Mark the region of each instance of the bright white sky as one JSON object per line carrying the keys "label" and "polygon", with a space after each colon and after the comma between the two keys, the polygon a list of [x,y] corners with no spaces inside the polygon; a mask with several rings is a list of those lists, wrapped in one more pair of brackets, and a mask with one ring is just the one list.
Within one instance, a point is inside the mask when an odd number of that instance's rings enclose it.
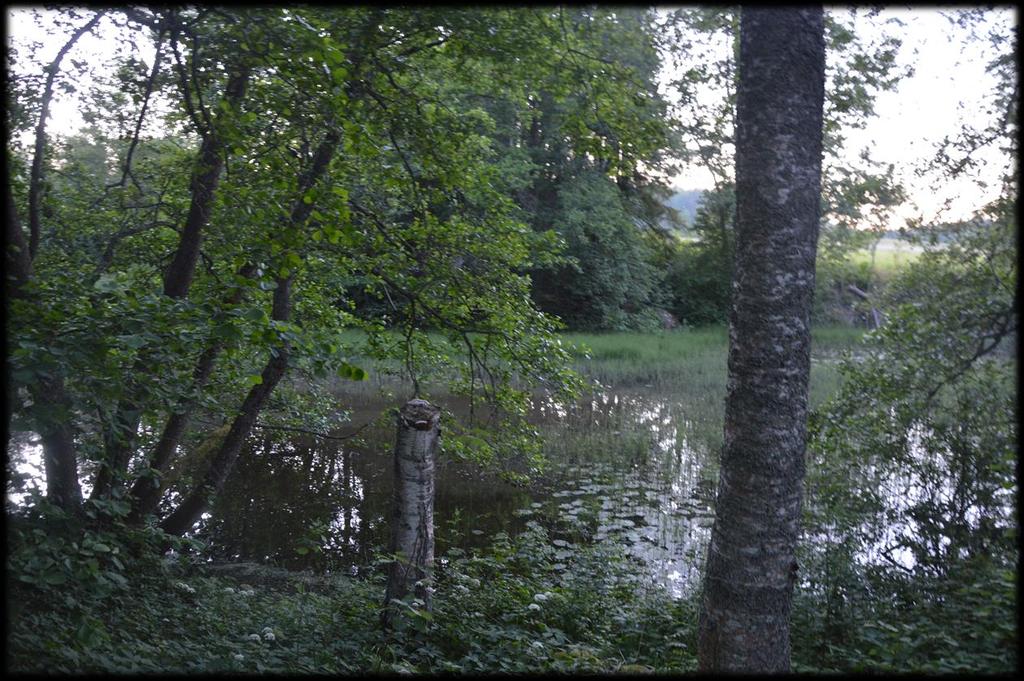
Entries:
{"label": "bright white sky", "polygon": [[[986,44],[983,40],[971,41],[953,30],[937,8],[905,8],[885,9],[874,22],[859,17],[856,30],[868,36],[882,29],[885,18],[898,17],[906,23],[899,29],[903,42],[898,63],[914,65],[915,74],[903,81],[895,92],[879,94],[876,104],[876,115],[864,130],[849,130],[847,151],[852,159],[866,146],[875,160],[895,164],[898,175],[909,190],[912,203],[899,211],[901,217],[920,215],[927,219],[935,217],[943,199],[956,197],[947,218],[963,217],[992,198],[997,190],[998,159],[992,162],[993,181],[987,196],[973,184],[947,185],[936,194],[929,177],[917,177],[912,170],[933,155],[935,146],[946,134],[954,134],[965,120],[981,125],[977,105],[991,88],[992,80],[985,71]],[[41,41],[42,47],[32,56],[45,63],[51,60],[65,40],[50,38],[41,30],[29,7],[8,7],[8,39],[20,44],[27,40]],[[66,59],[85,59],[95,66],[110,58],[119,40],[108,27],[82,38]],[[67,134],[81,127],[83,122],[72,97],[58,96],[53,104],[50,128],[54,133]],[[694,167],[674,178],[672,184],[681,189],[702,189],[711,187],[710,174]],[[993,21],[1016,24],[1016,12],[1011,8],[997,8],[990,12]],[[152,44],[142,43],[139,47],[142,59],[152,60]]]}
{"label": "bright white sky", "polygon": [[[911,64],[915,73],[900,82],[895,91],[880,93],[876,99],[875,114],[864,129],[847,131],[847,151],[849,159],[856,159],[861,149],[868,148],[874,161],[894,164],[897,177],[902,181],[913,204],[904,206],[896,214],[901,218],[915,217],[952,219],[963,218],[998,195],[1002,159],[994,155],[988,158],[989,189],[984,193],[972,182],[946,183],[938,193],[933,186],[935,177],[916,175],[914,171],[934,155],[936,145],[947,135],[954,136],[965,121],[980,127],[987,121],[980,118],[979,105],[993,88],[993,78],[986,72],[987,42],[981,37],[973,41],[962,31],[956,31],[938,8],[904,6],[882,10],[876,19],[868,20],[861,10],[854,25],[855,32],[865,38],[875,38],[896,29],[903,41],[897,61],[897,69]],[[700,168],[693,168],[674,178],[673,184],[680,189],[711,188],[714,181],[710,173]],[[1017,21],[1015,9],[1009,7],[990,9],[990,22],[1014,26]],[[895,28],[884,23],[890,17],[904,21],[904,27]],[[947,198],[953,199],[948,212],[940,213],[940,207]],[[845,18],[846,10],[838,9]],[[676,8],[662,7],[662,11]]]}

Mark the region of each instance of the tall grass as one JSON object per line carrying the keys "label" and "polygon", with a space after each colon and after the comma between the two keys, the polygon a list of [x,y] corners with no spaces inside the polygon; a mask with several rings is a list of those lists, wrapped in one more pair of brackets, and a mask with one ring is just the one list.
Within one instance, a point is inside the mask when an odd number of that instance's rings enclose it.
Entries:
{"label": "tall grass", "polygon": [[[690,394],[724,393],[727,371],[726,363],[728,347],[727,329],[723,326],[652,333],[615,332],[595,334],[573,333],[562,336],[572,347],[577,370],[604,385],[620,388],[643,387],[662,389],[668,388]],[[860,344],[864,329],[836,325],[812,328],[812,392],[816,383],[821,387],[832,386],[832,380],[820,380],[835,371],[831,361]]]}
{"label": "tall grass", "polygon": [[918,258],[920,254],[920,249],[909,243],[890,239],[883,239],[875,250],[872,268],[872,255],[870,249],[861,249],[851,254],[850,258],[854,264],[871,267],[873,276],[879,281],[888,282],[901,269]]}
{"label": "tall grass", "polygon": [[[561,338],[569,346],[573,359],[573,368],[604,390],[652,392],[691,405],[693,411],[722,412],[727,378],[728,333],[725,325],[649,333],[626,332],[586,333],[564,333]],[[835,325],[812,328],[811,405],[815,406],[835,392],[839,384],[836,361],[845,351],[854,350],[861,342],[864,329]],[[334,381],[339,392],[352,397],[401,388],[402,380],[385,372],[386,368],[397,369],[395,361],[376,366],[357,354],[365,341],[365,335],[359,331],[349,331],[339,342],[351,352],[350,360],[369,370],[370,380],[359,383],[339,379]],[[443,378],[433,382],[432,393],[444,394]]]}

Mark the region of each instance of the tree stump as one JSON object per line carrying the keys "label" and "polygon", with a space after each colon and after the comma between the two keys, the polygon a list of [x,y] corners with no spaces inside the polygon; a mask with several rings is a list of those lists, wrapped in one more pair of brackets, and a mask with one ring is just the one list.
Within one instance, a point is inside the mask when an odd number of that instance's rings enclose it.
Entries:
{"label": "tree stump", "polygon": [[384,630],[391,629],[403,606],[399,602],[413,593],[413,610],[430,611],[430,585],[434,546],[433,521],[435,461],[440,432],[439,423],[440,409],[423,400],[414,398],[404,405],[398,415],[396,442],[394,452],[394,489],[389,552],[396,557],[390,564],[381,621]]}

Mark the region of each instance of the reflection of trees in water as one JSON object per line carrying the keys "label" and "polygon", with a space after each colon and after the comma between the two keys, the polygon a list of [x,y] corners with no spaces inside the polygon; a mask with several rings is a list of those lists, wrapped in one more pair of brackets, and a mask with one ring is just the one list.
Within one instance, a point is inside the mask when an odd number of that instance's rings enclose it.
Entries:
{"label": "reflection of trees in water", "polygon": [[371,542],[372,523],[360,522],[367,515],[359,510],[364,482],[355,469],[352,449],[335,444],[306,439],[290,439],[268,434],[251,444],[251,454],[241,458],[236,473],[226,486],[203,535],[216,559],[270,562],[289,569],[337,569],[339,560],[347,560],[360,546]]}
{"label": "reflection of trees in water", "polygon": [[[373,552],[384,545],[388,533],[387,520],[392,489],[391,448],[394,436],[392,422],[388,418],[362,431],[360,440],[340,442],[268,433],[251,443],[251,452],[243,457],[201,533],[215,560],[248,560],[273,563],[290,569],[345,570],[372,562]],[[511,513],[529,501],[529,494],[476,469],[473,465],[442,458],[438,466],[435,518],[438,546],[486,546],[494,532],[522,530],[522,522]],[[364,404],[364,423],[385,410],[387,404]]]}
{"label": "reflection of trees in water", "polygon": [[[579,499],[589,505],[590,539],[619,543],[678,596],[696,583],[713,499],[713,470],[709,470],[710,449],[684,405],[666,400],[654,391],[627,393],[602,392],[568,406],[537,398],[532,420],[548,434],[547,447],[553,470],[531,490],[513,487],[469,464],[442,457],[438,466],[435,526],[439,555],[453,545],[464,549],[487,546],[496,532],[519,533],[532,516],[557,532],[563,519],[558,504]],[[267,431],[251,443],[251,455],[242,457],[202,533],[215,559],[270,562],[289,569],[344,570],[371,562],[373,550],[384,545],[387,533],[386,519],[392,491],[391,446],[393,435],[388,421],[365,430],[360,441],[314,440]],[[521,513],[535,500],[545,502],[545,509]],[[366,404],[364,411],[385,409],[386,405]]]}

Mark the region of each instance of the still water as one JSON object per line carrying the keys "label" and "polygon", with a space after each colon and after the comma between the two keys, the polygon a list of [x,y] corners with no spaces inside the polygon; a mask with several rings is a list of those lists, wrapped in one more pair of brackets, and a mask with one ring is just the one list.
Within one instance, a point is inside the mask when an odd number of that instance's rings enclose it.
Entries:
{"label": "still water", "polygon": [[[436,471],[435,534],[439,556],[449,547],[485,547],[498,532],[517,534],[532,520],[548,528],[559,556],[568,560],[576,543],[615,542],[678,597],[696,585],[703,550],[709,539],[716,472],[709,465],[711,447],[698,438],[683,406],[648,392],[601,392],[568,407],[537,398],[531,420],[545,436],[549,467],[527,485],[513,485],[473,464],[441,455]],[[371,397],[351,416],[354,424],[371,423],[355,440],[328,440],[269,433],[239,459],[238,468],[197,535],[207,543],[216,560],[271,563],[285,568],[359,572],[387,542],[391,507],[393,419],[374,419],[398,405]]]}

